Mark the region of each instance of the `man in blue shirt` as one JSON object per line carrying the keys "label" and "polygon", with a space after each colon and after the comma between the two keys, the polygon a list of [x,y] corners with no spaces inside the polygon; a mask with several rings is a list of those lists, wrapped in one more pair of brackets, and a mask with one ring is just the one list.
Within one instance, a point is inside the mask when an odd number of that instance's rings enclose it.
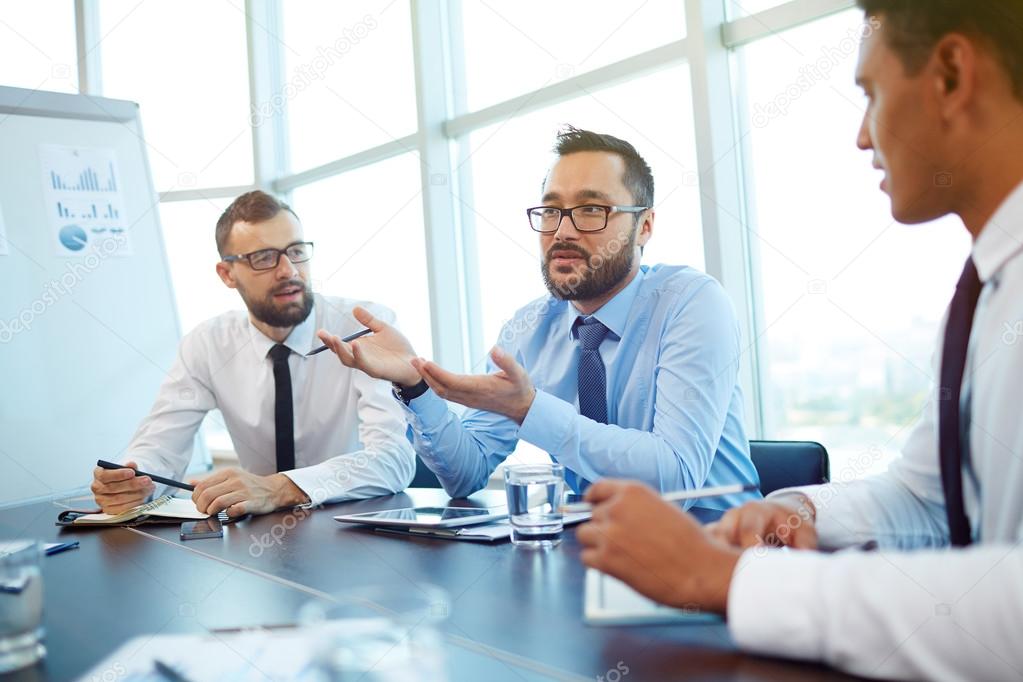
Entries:
{"label": "man in blue shirt", "polygon": [[[640,266],[641,250],[654,233],[653,180],[650,168],[628,141],[569,127],[559,134],[555,148],[558,158],[544,182],[541,205],[527,210],[528,226],[540,234],[542,274],[550,295],[521,308],[503,329],[484,375],[457,375],[417,356],[402,334],[357,308],[354,315],[375,333],[348,344],[323,330],[319,336],[346,365],[395,383],[395,395],[404,403],[415,449],[452,496],[465,496],[485,487],[489,476],[522,439],[545,451],[565,466],[567,483],[577,492],[603,477],[638,479],[663,492],[735,483],[758,483],[743,425],[743,400],[737,380],[741,353],[739,328],[732,306],[719,282],[687,266]],[[757,496],[756,492],[703,500],[700,507],[724,510]],[[445,399],[471,408],[461,417],[449,409]]]}

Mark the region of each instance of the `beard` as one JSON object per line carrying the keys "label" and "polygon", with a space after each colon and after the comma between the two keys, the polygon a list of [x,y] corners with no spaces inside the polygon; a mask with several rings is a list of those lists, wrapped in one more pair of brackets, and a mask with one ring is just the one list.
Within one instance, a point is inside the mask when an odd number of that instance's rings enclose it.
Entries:
{"label": "beard", "polygon": [[[625,247],[607,257],[595,256],[576,244],[564,243],[552,246],[545,255],[541,265],[543,279],[548,290],[555,298],[568,301],[589,300],[598,298],[610,291],[624,280],[632,269],[635,259],[635,244],[636,236],[633,231]],[[551,260],[553,251],[573,251],[584,258],[586,265],[581,273],[570,272],[561,282],[555,282],[551,272]]]}
{"label": "beard", "polygon": [[[272,327],[281,328],[293,327],[306,320],[313,308],[313,294],[307,283],[300,279],[295,279],[275,285],[262,299],[253,298],[239,284],[238,291],[251,315],[260,321]],[[302,287],[302,297],[300,301],[280,304],[273,299],[274,295],[292,287]]]}

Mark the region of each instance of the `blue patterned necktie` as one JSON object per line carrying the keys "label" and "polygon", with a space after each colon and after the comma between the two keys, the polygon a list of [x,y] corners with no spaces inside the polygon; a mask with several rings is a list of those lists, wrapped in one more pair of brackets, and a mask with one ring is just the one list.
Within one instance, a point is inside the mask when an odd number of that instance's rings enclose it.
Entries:
{"label": "blue patterned necktie", "polygon": [[[575,321],[581,351],[578,368],[578,395],[580,414],[601,423],[607,423],[606,370],[598,349],[609,330],[604,324],[593,318],[586,320],[580,317]],[[566,469],[566,481],[572,489],[579,493],[583,493],[590,483],[572,471]]]}

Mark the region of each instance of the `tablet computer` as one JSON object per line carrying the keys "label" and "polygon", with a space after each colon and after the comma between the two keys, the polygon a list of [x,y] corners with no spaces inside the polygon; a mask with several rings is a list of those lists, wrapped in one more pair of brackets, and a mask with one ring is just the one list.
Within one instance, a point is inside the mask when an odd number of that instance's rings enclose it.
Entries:
{"label": "tablet computer", "polygon": [[458,507],[417,507],[341,515],[333,517],[339,522],[362,524],[377,526],[395,526],[409,528],[448,528],[481,524],[508,518],[506,507],[486,508]]}

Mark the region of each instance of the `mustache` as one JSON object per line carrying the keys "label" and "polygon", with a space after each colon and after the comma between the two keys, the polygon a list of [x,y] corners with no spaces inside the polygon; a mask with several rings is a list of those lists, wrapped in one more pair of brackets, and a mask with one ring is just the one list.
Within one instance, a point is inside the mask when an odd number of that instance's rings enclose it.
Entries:
{"label": "mustache", "polygon": [[270,294],[273,295],[280,293],[289,288],[298,287],[305,291],[308,289],[306,282],[302,280],[290,280],[276,286],[271,290]]}
{"label": "mustache", "polygon": [[545,262],[548,263],[551,261],[553,253],[559,251],[569,251],[577,253],[588,262],[591,258],[591,254],[581,247],[577,246],[577,245],[565,243],[565,244],[554,245],[545,253]]}

